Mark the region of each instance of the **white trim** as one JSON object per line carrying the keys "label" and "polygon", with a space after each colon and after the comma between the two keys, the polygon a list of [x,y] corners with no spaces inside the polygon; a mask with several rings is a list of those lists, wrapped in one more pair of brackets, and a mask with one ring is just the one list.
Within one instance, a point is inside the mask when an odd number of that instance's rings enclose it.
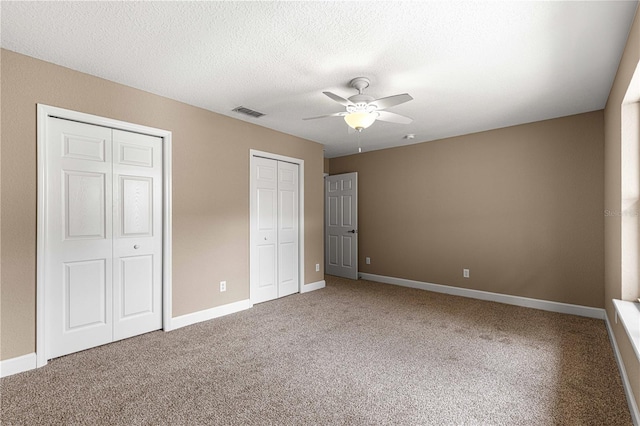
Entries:
{"label": "white trim", "polygon": [[605,315],[605,321],[610,340],[619,369],[621,376],[626,397],[630,411],[633,423],[636,426],[640,426],[640,412],[634,397],[630,382],[626,372],[613,330],[609,321],[608,316]]}
{"label": "white trim", "polygon": [[[254,218],[251,213],[253,210],[253,197],[251,193],[251,189],[253,184],[253,180],[252,165],[254,157],[260,157],[297,164],[299,167],[299,178],[298,182],[299,186],[299,249],[299,292],[303,292],[305,272],[304,268],[305,260],[305,256],[304,241],[305,237],[304,210],[304,181],[305,175],[304,164],[304,160],[272,153],[251,149],[249,150],[250,158],[250,165],[249,172],[250,176],[249,193],[250,237],[249,245],[250,247],[250,268],[253,269],[256,257],[254,252],[254,248],[252,243],[253,239],[252,233],[254,228]],[[252,284],[250,281],[250,295],[251,293]]]}
{"label": "white trim", "polygon": [[37,368],[37,365],[36,352],[6,360],[0,361],[0,377],[5,377],[13,375],[19,373]]}
{"label": "white trim", "polygon": [[618,318],[620,318],[622,324],[629,338],[630,343],[633,348],[638,361],[640,361],[640,303],[636,302],[631,302],[614,299],[612,300],[616,313],[615,321],[618,322]]}
{"label": "white trim", "polygon": [[163,237],[163,269],[162,273],[163,285],[163,330],[168,331],[173,330],[172,317],[172,134],[169,130],[163,137]]}
{"label": "white trim", "polygon": [[323,280],[312,283],[306,284],[302,286],[301,285],[300,293],[305,293],[325,288],[326,284],[324,280]]}
{"label": "white trim", "polygon": [[205,321],[242,311],[253,307],[251,300],[246,299],[240,301],[192,313],[173,318],[172,322],[173,330]]}
{"label": "white trim", "polygon": [[425,290],[435,292],[489,301],[561,313],[569,314],[598,319],[604,319],[606,314],[604,309],[530,298],[489,292],[443,285],[398,278],[377,275],[366,273],[359,273],[360,277],[366,280]]}
{"label": "white trim", "polygon": [[172,194],[171,190],[172,172],[171,168],[172,144],[172,133],[169,131],[121,121],[37,103],[37,184],[38,188],[37,205],[37,273],[36,348],[37,367],[41,367],[47,364],[46,344],[45,285],[46,278],[44,261],[45,257],[47,217],[48,204],[47,199],[48,189],[46,185],[46,152],[47,118],[56,117],[101,126],[159,137],[163,139],[163,270],[163,328],[170,331],[173,327],[171,315],[172,289]]}

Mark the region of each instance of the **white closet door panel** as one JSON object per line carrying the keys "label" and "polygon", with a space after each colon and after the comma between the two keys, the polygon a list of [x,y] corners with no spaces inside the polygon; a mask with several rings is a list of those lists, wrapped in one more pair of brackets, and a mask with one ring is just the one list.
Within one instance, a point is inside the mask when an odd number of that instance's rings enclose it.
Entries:
{"label": "white closet door panel", "polygon": [[45,238],[45,254],[44,265],[47,282],[45,290],[48,346],[47,357],[52,358],[110,342],[113,336],[112,297],[112,214],[109,202],[112,196],[111,151],[111,129],[59,119],[49,118],[46,155],[46,189],[49,206],[48,228]]}
{"label": "white closet door panel", "polygon": [[250,272],[253,285],[251,297],[254,303],[258,303],[276,298],[278,294],[277,279],[277,245],[278,241],[277,228],[277,161],[263,158],[254,158],[252,170],[253,175],[251,192],[254,199],[252,215],[256,228],[252,234],[253,253],[258,258]]}
{"label": "white closet door panel", "polygon": [[162,270],[162,140],[156,137],[115,130],[113,134],[113,177],[114,281],[113,285],[114,299],[114,341],[162,328]]}
{"label": "white closet door panel", "polygon": [[278,289],[278,298],[298,292],[299,288],[298,270],[299,266],[298,253],[299,225],[299,210],[298,165],[279,161],[278,166]]}
{"label": "white closet door panel", "polygon": [[252,225],[251,236],[251,298],[254,304],[299,292],[299,168],[297,164],[258,157],[251,157],[251,221]]}

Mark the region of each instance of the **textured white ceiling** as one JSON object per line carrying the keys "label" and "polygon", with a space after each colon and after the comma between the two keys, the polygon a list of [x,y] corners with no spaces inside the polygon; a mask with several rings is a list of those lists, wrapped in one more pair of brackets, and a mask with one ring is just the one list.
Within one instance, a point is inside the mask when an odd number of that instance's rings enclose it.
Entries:
{"label": "textured white ceiling", "polygon": [[[636,1],[574,2],[372,2],[0,2],[1,44],[4,48],[324,144],[327,158],[356,152],[359,141],[365,151],[425,141],[600,109],[605,105],[637,5]],[[414,118],[412,125],[378,122],[360,134],[350,133],[341,117],[305,121],[301,118],[343,111],[342,107],[321,93],[328,90],[346,98],[356,93],[347,84],[357,76],[367,76],[373,84],[364,92],[377,98],[408,92],[415,100],[388,110]],[[263,118],[247,118],[230,110],[241,105],[267,114]],[[402,138],[408,132],[417,135],[411,142]]]}

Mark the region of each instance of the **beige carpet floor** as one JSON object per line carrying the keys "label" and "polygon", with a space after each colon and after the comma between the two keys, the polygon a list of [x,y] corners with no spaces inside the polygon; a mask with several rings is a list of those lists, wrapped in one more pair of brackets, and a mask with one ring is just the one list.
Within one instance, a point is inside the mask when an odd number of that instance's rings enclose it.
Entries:
{"label": "beige carpet floor", "polygon": [[159,331],[52,360],[46,367],[1,379],[1,425],[94,424],[117,425],[158,424],[195,425],[630,425],[631,421],[619,374],[603,321],[451,296],[364,281],[351,281],[328,276],[326,289],[260,304],[252,309],[167,333]]}

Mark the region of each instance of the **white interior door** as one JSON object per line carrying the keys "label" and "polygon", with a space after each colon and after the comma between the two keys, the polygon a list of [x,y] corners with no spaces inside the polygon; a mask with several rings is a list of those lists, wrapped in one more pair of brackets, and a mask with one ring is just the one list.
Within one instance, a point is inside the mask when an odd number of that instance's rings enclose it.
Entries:
{"label": "white interior door", "polygon": [[46,151],[47,165],[46,188],[50,202],[48,210],[44,267],[47,278],[45,293],[47,320],[47,359],[60,356],[160,328],[162,324],[161,306],[162,302],[162,227],[161,192],[162,166],[161,139],[55,118],[48,118]]}
{"label": "white interior door", "polygon": [[298,168],[296,164],[278,161],[278,168],[278,285],[278,298],[298,292],[299,286],[298,234],[299,232]]}
{"label": "white interior door", "polygon": [[326,234],[325,249],[325,270],[327,274],[353,279],[358,279],[358,228],[357,219],[358,215],[357,200],[357,172],[342,174],[325,177],[325,230]]}
{"label": "white interior door", "polygon": [[49,161],[48,165],[47,188],[50,193],[50,212],[45,264],[47,270],[48,286],[46,290],[48,338],[48,357],[52,358],[110,342],[113,338],[112,301],[112,210],[111,129],[63,120],[50,118],[47,148]]}
{"label": "white interior door", "polygon": [[277,174],[278,161],[254,156],[252,170],[253,176],[252,181],[253,185],[252,192],[254,210],[251,214],[254,218],[255,228],[252,233],[253,238],[254,254],[256,258],[255,266],[251,272],[251,299],[255,303],[278,298],[277,277],[277,197]]}
{"label": "white interior door", "polygon": [[255,304],[294,293],[299,290],[299,173],[297,165],[277,160],[253,156],[251,162],[251,192],[252,238],[251,256],[252,256],[250,277],[251,285],[251,299]]}
{"label": "white interior door", "polygon": [[162,328],[162,143],[161,138],[117,130],[113,130],[113,233],[114,237],[113,266],[113,284],[114,340],[122,339]]}

